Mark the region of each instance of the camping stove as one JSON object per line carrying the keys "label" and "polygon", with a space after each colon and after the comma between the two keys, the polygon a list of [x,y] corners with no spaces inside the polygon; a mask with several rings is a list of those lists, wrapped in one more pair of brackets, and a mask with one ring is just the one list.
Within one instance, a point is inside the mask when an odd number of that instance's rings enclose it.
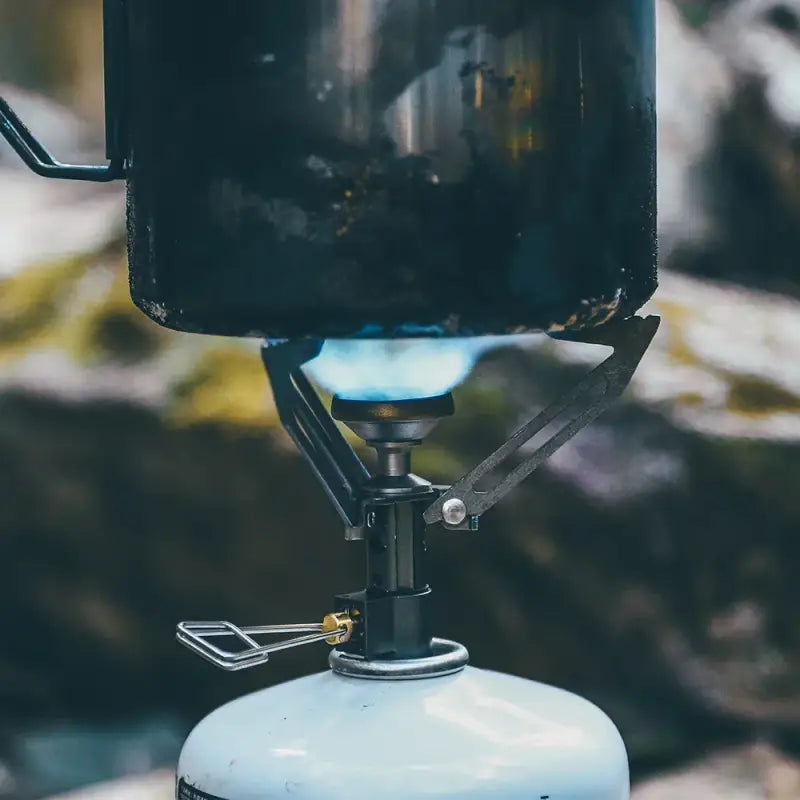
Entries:
{"label": "camping stove", "polygon": [[[465,645],[434,637],[430,627],[430,587],[426,567],[426,532],[435,526],[448,531],[478,531],[481,515],[601,412],[624,390],[656,331],[659,319],[635,317],[594,330],[584,341],[612,346],[615,352],[567,394],[527,423],[482,463],[450,487],[434,486],[411,471],[412,452],[438,423],[454,413],[452,395],[387,402],[334,397],[329,414],[301,368],[320,353],[322,342],[304,341],[265,345],[262,351],[281,421],[314,471],[345,524],[345,539],[364,543],[367,569],[364,589],[336,596],[319,623],[243,627],[227,622],[183,622],[178,626],[177,639],[196,653],[226,671],[264,665],[276,651],[323,641],[332,646],[328,671],[257,692],[215,710],[192,731],[183,749],[178,768],[177,800],[259,800],[289,793],[310,800],[385,798],[508,798],[550,800],[620,800],[628,797],[628,767],[624,744],[614,725],[601,710],[580,697],[543,684],[469,667]],[[343,423],[376,451],[376,467],[369,472],[334,422]],[[541,436],[539,446],[520,456],[520,448]],[[221,640],[237,642],[234,648],[221,647]],[[488,480],[490,488],[480,491],[475,486]]]}
{"label": "camping stove", "polygon": [[[344,521],[346,539],[363,543],[368,571],[361,591],[339,594],[314,624],[243,627],[227,622],[181,622],[177,638],[198,654],[226,671],[258,666],[279,650],[319,642],[331,644],[330,671],[265,690],[222,707],[196,726],[183,749],[178,772],[178,800],[260,800],[290,794],[310,800],[522,798],[538,800],[621,800],[628,796],[628,770],[623,742],[606,715],[581,698],[541,684],[471,668],[465,646],[433,637],[424,537],[431,531],[475,532],[484,513],[610,404],[626,385],[657,329],[657,319],[634,317],[656,287],[656,127],[655,0],[311,0],[208,2],[189,0],[103,0],[108,164],[60,164],[0,97],[0,132],[30,168],[42,176],[92,181],[127,180],[130,296],[159,325],[196,333],[281,339],[262,351],[281,419]],[[437,487],[410,471],[412,449],[454,409],[450,395],[387,403],[335,398],[329,413],[301,369],[320,352],[322,339],[496,335],[557,329],[615,348],[612,356],[451,487]],[[377,468],[367,470],[336,424],[345,424],[377,452]]]}

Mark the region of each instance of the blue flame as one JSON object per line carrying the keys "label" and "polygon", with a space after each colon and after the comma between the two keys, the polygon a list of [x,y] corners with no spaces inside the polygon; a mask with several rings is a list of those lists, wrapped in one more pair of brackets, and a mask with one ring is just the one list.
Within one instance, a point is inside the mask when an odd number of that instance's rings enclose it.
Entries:
{"label": "blue flame", "polygon": [[483,354],[497,347],[518,344],[518,340],[529,337],[508,336],[443,339],[377,340],[327,340],[319,357],[308,365],[310,376],[325,389],[348,399],[371,400],[376,401],[431,397],[447,392],[463,381]]}

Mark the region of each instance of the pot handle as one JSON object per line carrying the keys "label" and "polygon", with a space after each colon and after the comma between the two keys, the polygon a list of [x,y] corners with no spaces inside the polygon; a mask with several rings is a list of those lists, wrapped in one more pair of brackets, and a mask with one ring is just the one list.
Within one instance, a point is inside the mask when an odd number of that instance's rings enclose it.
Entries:
{"label": "pot handle", "polygon": [[125,0],[103,0],[103,24],[106,124],[106,153],[110,163],[103,165],[72,165],[58,162],[30,131],[4,98],[0,97],[0,133],[32,171],[44,177],[97,182],[106,182],[125,177],[126,157],[127,151],[124,120],[125,98],[125,67],[126,37]]}

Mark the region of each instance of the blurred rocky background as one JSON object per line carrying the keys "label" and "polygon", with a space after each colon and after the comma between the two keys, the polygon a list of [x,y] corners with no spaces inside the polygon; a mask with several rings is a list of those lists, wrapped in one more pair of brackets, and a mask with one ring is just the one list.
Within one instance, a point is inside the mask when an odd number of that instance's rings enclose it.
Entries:
{"label": "blurred rocky background", "polygon": [[[439,634],[467,642],[475,664],[566,686],[593,699],[616,719],[629,747],[638,800],[680,797],[781,800],[800,797],[800,272],[800,0],[659,0],[661,288],[649,308],[665,321],[625,400],[561,452],[487,519],[480,537],[431,536]],[[216,672],[177,646],[172,633],[179,618],[224,618],[253,623],[316,619],[333,592],[359,584],[358,547],[343,544],[339,521],[277,423],[255,344],[162,331],[132,307],[126,289],[122,189],[43,181],[32,175],[0,144],[0,689],[0,799],[25,800],[129,775],[117,788],[99,787],[91,797],[169,798],[169,768],[190,725],[215,705],[251,689],[322,668],[325,654],[313,648],[287,653],[266,668],[234,676]],[[4,0],[0,5],[0,79],[3,93],[62,158],[102,158],[99,0]],[[532,337],[528,346],[489,353],[456,395],[459,412],[418,455],[417,471],[444,482],[461,474],[599,357],[588,349]]]}

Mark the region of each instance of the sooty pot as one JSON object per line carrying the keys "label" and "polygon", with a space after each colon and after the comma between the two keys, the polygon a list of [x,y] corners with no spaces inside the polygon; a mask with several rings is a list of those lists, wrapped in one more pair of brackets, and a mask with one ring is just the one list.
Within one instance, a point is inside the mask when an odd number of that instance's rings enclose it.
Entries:
{"label": "sooty pot", "polygon": [[131,294],[138,307],[168,327],[205,333],[286,338],[482,334],[583,327],[635,312],[655,289],[655,71],[654,0],[238,0],[105,0],[108,167],[72,167],[55,162],[4,102],[0,104],[0,129],[34,170],[50,176],[97,180],[126,177]]}

